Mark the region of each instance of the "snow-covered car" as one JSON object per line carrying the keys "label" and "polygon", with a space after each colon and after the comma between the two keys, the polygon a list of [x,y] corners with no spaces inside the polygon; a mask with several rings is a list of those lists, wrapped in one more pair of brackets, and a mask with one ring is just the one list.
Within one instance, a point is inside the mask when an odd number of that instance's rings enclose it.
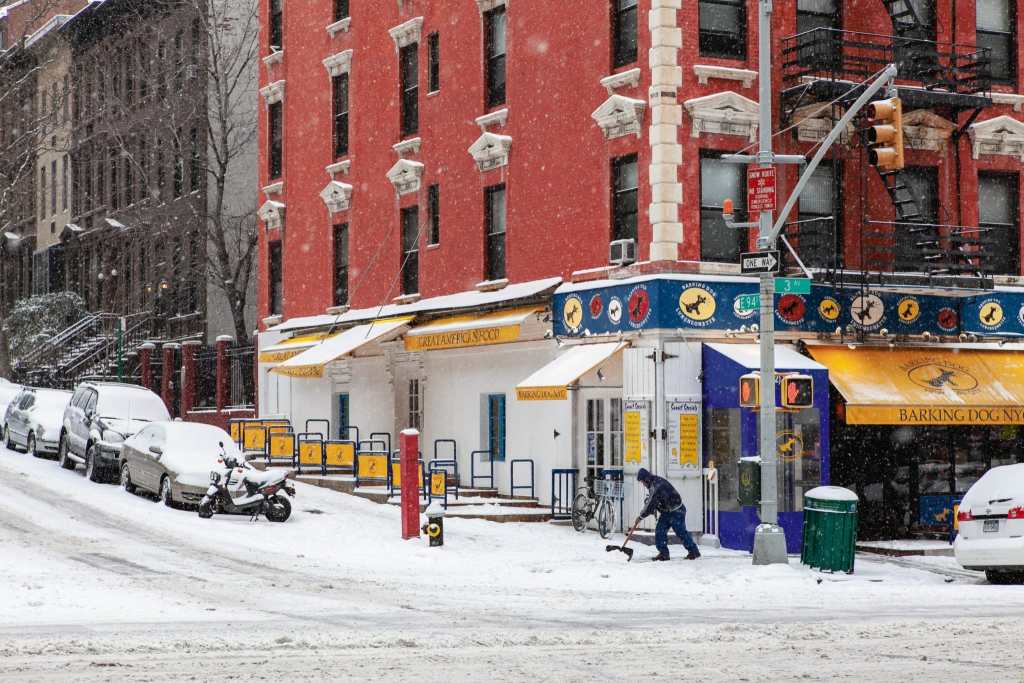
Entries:
{"label": "snow-covered car", "polygon": [[958,514],[959,531],[954,546],[956,560],[966,569],[985,571],[988,581],[999,584],[1024,582],[1024,463],[991,468],[971,487],[961,501]]}
{"label": "snow-covered car", "polygon": [[55,454],[57,451],[62,419],[73,392],[50,389],[24,388],[8,406],[5,419],[5,445],[11,449],[18,447],[37,457],[46,454]]}
{"label": "snow-covered car", "polygon": [[244,458],[228,434],[216,426],[185,422],[169,422],[146,426],[125,442],[121,454],[120,482],[123,489],[131,493],[141,489],[157,494],[165,504],[172,507],[181,503],[197,505],[209,487],[211,470],[223,469],[224,456],[244,463]]}
{"label": "snow-covered car", "polygon": [[21,386],[10,382],[6,379],[0,378],[0,440],[6,441],[5,427],[6,429],[5,417],[6,411],[11,401],[18,395],[22,388]]}
{"label": "snow-covered car", "polygon": [[64,414],[58,449],[59,464],[66,469],[73,469],[80,463],[84,463],[87,478],[95,482],[115,481],[120,470],[120,454],[124,441],[148,424],[155,422],[169,422],[171,418],[162,399],[154,393],[141,386],[126,384],[98,382],[88,382],[79,384]]}

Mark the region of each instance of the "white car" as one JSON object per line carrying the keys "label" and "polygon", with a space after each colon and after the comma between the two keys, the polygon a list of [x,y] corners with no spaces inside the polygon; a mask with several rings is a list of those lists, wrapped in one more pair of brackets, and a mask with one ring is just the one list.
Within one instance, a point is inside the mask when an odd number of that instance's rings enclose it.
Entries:
{"label": "white car", "polygon": [[72,395],[70,391],[31,388],[25,387],[8,406],[5,421],[5,444],[9,449],[22,448],[30,454],[36,457],[46,454],[56,454],[63,415]]}
{"label": "white car", "polygon": [[966,569],[985,571],[988,581],[997,584],[1024,582],[1024,463],[991,468],[970,488],[960,504],[958,516],[959,532],[954,544],[956,560]]}
{"label": "white car", "polygon": [[14,384],[5,379],[0,378],[0,441],[6,442],[6,436],[5,427],[6,429],[5,417],[8,406],[11,402],[20,392],[22,388],[20,385]]}

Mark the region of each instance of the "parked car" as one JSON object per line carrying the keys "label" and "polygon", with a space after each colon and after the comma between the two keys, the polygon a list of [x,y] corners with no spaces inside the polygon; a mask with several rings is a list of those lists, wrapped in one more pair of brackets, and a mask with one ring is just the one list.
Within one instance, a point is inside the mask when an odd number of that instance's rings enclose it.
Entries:
{"label": "parked car", "polygon": [[59,390],[30,388],[25,387],[8,406],[5,418],[5,444],[10,450],[19,447],[36,457],[57,452],[60,429],[64,413],[72,396],[72,392]]}
{"label": "parked car", "polygon": [[168,422],[145,426],[135,435],[125,441],[121,454],[120,481],[122,488],[131,493],[141,489],[155,494],[170,508],[182,503],[198,504],[209,487],[211,470],[223,469],[225,459],[233,459],[244,464],[244,459],[238,448],[225,431],[215,426],[185,422]]}
{"label": "parked car", "polygon": [[120,470],[120,454],[124,441],[149,423],[170,421],[170,416],[161,398],[147,389],[135,385],[98,382],[87,382],[79,385],[64,413],[58,448],[58,455],[61,466],[66,469],[73,469],[80,463],[84,463],[86,476],[93,482],[104,482],[114,480]]}
{"label": "parked car", "polygon": [[964,568],[984,571],[988,580],[996,584],[1024,582],[1024,463],[990,468],[968,491],[960,503],[958,518],[959,531],[954,546],[955,558]]}
{"label": "parked car", "polygon": [[7,380],[0,378],[0,441],[6,442],[6,430],[5,414],[9,404],[18,394],[21,391],[22,387]]}

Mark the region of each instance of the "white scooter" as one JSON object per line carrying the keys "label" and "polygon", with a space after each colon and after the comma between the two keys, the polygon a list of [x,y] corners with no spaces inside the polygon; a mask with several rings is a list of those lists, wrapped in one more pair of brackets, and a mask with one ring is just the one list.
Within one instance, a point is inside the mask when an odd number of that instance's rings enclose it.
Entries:
{"label": "white scooter", "polygon": [[[211,485],[198,506],[198,515],[202,518],[209,518],[218,513],[223,514],[248,515],[255,521],[262,514],[271,522],[284,522],[291,516],[291,504],[287,497],[294,497],[296,489],[287,482],[287,472],[277,472],[261,473],[254,470],[241,467],[234,458],[224,457],[224,471],[213,470],[210,474]],[[231,484],[236,481],[239,476],[245,489],[244,495],[239,498],[234,498],[230,491]]]}

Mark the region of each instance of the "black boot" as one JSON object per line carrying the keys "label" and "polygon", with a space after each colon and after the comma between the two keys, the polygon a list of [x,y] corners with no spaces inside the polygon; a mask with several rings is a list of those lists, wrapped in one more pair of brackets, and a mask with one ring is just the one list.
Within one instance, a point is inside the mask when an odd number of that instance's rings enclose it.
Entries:
{"label": "black boot", "polygon": [[659,552],[659,554],[652,558],[652,561],[669,561],[670,559],[669,554],[665,552]]}
{"label": "black boot", "polygon": [[685,559],[688,560],[695,560],[701,557],[701,555],[699,552],[695,551],[696,552],[691,552],[687,555]]}

